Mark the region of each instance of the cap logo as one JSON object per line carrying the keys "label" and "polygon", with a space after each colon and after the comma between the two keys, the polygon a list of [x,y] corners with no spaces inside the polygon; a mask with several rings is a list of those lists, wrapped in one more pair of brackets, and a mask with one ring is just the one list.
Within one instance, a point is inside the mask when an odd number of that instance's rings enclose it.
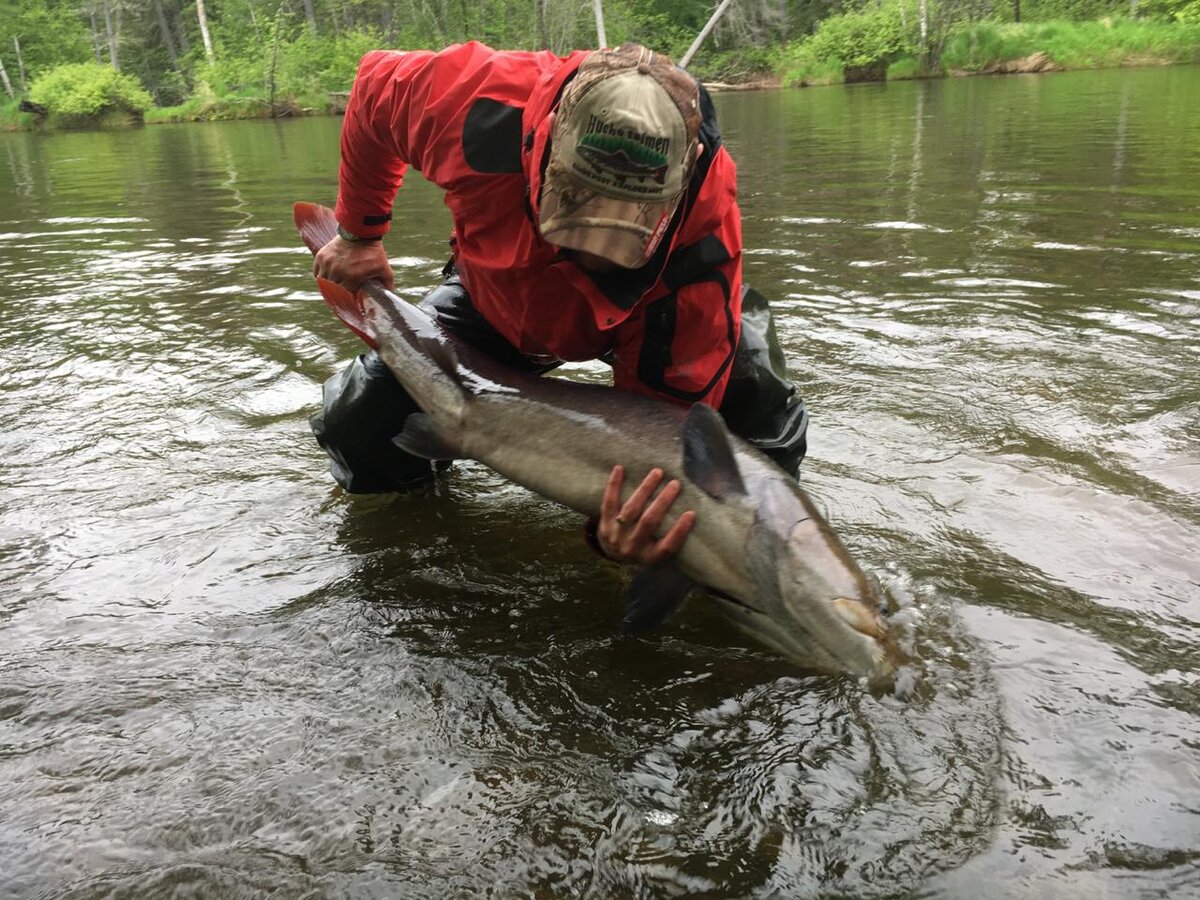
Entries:
{"label": "cap logo", "polygon": [[538,202],[538,228],[549,245],[586,252],[631,269],[644,265],[666,237],[692,176],[701,121],[698,82],[668,59],[634,43],[617,49],[590,52],[563,91],[551,133]]}
{"label": "cap logo", "polygon": [[[591,166],[593,177],[602,178],[608,176],[624,189],[638,192],[640,187],[628,184],[629,178],[643,184],[648,180],[664,186],[669,169],[670,138],[652,136],[612,126],[592,115],[576,147],[579,157]],[[657,194],[659,190],[653,187],[646,187],[643,192]]]}

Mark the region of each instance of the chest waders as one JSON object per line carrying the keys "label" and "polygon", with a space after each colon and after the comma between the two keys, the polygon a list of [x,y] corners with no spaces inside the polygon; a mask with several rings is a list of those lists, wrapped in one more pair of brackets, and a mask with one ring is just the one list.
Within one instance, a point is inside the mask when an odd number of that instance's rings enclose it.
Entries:
{"label": "chest waders", "polygon": [[[338,484],[353,494],[403,491],[421,487],[431,481],[439,464],[404,452],[391,443],[409,415],[419,409],[375,352],[370,350],[323,384],[322,408],[309,419],[317,441],[331,459],[331,473]],[[768,302],[759,292],[743,286],[740,338],[720,412],[731,431],[761,450],[794,477],[806,452],[807,413],[799,393],[788,377]],[[542,374],[560,365],[532,360],[519,353],[476,311],[458,277],[448,265],[447,279],[418,304],[449,332],[507,366],[531,374]]]}

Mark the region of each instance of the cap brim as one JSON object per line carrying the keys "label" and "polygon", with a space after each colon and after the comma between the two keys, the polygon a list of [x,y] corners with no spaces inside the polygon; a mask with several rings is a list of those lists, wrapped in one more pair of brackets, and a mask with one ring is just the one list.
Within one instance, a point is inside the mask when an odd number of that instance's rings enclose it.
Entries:
{"label": "cap brim", "polygon": [[[658,202],[641,202],[608,197],[577,183],[564,172],[547,178],[539,207],[539,228],[544,239],[553,246],[594,254],[624,268],[637,268],[645,264],[655,252],[679,203],[680,197]],[[569,196],[573,202],[563,202]]]}

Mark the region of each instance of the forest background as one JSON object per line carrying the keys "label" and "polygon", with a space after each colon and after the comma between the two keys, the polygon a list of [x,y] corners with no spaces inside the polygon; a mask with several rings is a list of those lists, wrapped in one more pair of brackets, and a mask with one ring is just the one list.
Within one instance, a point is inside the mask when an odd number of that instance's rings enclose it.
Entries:
{"label": "forest background", "polygon": [[[494,47],[565,50],[598,46],[597,0],[0,0],[0,126],[23,127],[46,122],[64,126],[93,124],[110,114],[159,121],[289,115],[336,110],[363,53],[373,48],[436,48],[466,40],[480,40]],[[1032,70],[1200,62],[1200,0],[733,0],[688,68],[705,80],[742,83],[762,80],[803,85],[1004,70],[1009,61],[1033,58]],[[680,58],[715,11],[709,0],[603,0],[604,35],[609,46],[633,39]]]}

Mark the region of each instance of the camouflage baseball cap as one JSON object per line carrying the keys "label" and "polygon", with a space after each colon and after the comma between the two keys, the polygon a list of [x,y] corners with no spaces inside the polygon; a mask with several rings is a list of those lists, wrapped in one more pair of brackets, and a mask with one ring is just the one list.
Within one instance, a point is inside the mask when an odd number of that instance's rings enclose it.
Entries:
{"label": "camouflage baseball cap", "polygon": [[631,42],[617,48],[591,52],[563,93],[552,132],[552,144],[539,205],[539,227],[544,238],[555,246],[588,252],[627,268],[641,267],[654,254],[687,187],[696,160],[701,117],[697,82],[668,58]]}

